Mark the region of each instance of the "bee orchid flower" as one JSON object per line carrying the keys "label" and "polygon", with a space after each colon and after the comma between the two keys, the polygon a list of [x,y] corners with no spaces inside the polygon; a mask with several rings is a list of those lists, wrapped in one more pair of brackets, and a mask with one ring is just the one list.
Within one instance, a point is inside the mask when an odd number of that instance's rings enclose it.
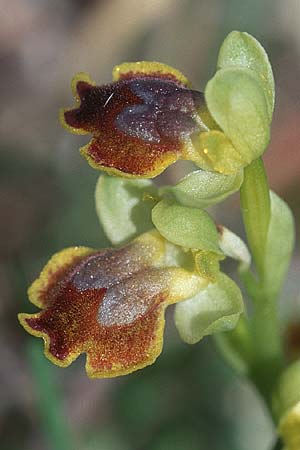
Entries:
{"label": "bee orchid flower", "polygon": [[142,235],[124,247],[97,251],[86,247],[75,247],[66,249],[54,255],[42,271],[40,276],[29,289],[29,297],[32,303],[43,310],[35,314],[19,314],[19,319],[24,328],[31,334],[43,338],[45,343],[45,354],[55,364],[66,367],[82,353],[87,353],[86,370],[89,377],[112,377],[129,373],[153,363],[161,351],[164,327],[164,313],[167,306],[195,295],[207,282],[197,274],[178,267],[168,267],[165,263],[165,241],[157,232],[149,232]]}
{"label": "bee orchid flower", "polygon": [[139,62],[135,63],[125,63],[113,68],[113,83],[97,87],[87,74],[80,73],[72,80],[72,88],[75,99],[80,105],[76,108],[60,110],[61,124],[70,131],[79,134],[92,134],[93,138],[90,143],[80,149],[92,167],[117,175],[148,178],[156,176],[172,163],[179,159],[195,160],[199,159],[191,140],[191,136],[207,130],[213,121],[206,107],[203,93],[191,89],[189,81],[178,71],[164,64],[153,62]]}

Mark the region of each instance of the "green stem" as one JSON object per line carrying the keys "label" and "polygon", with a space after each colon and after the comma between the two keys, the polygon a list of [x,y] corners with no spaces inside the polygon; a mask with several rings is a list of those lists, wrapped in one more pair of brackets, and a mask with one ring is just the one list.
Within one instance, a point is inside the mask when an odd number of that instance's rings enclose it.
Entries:
{"label": "green stem", "polygon": [[277,382],[279,376],[283,368],[283,361],[282,344],[279,329],[279,324],[277,310],[277,304],[270,304],[262,300],[261,304],[256,304],[251,324],[251,331],[253,338],[253,360],[250,372],[250,376],[260,392],[265,399],[269,407],[271,407],[272,393]]}
{"label": "green stem", "polygon": [[254,304],[254,310],[251,322],[251,331],[253,342],[253,359],[250,376],[265,399],[269,407],[271,402],[271,394],[283,365],[282,345],[279,326],[277,298],[270,297],[264,286],[265,266],[265,246],[270,218],[270,199],[268,183],[263,163],[260,158],[250,164],[245,170],[244,181],[240,191],[242,213],[248,241],[252,253],[258,276],[258,281],[252,281],[254,285],[251,291]]}
{"label": "green stem", "polygon": [[31,339],[27,351],[29,360],[31,364],[35,385],[37,396],[38,407],[41,419],[41,424],[50,444],[52,450],[71,450],[74,448],[72,444],[70,431],[65,419],[65,417],[59,396],[53,380],[52,371],[47,360],[45,358],[41,351],[40,343],[35,340]]}

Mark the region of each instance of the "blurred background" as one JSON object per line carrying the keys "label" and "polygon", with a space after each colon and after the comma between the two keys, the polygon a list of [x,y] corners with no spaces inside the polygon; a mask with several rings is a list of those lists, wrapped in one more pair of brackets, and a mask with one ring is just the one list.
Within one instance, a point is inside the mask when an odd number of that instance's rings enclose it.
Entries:
{"label": "blurred background", "polygon": [[[246,380],[239,380],[219,358],[211,341],[207,339],[194,347],[181,343],[172,321],[172,311],[168,312],[164,351],[155,365],[129,376],[107,380],[90,380],[85,376],[83,356],[67,369],[54,368],[42,355],[42,341],[28,336],[16,321],[17,311],[34,311],[27,299],[26,289],[53,253],[65,247],[79,244],[98,248],[108,244],[98,223],[93,202],[94,185],[99,174],[90,168],[78,153],[78,147],[89,139],[69,135],[58,125],[58,107],[73,105],[69,81],[77,71],[87,71],[99,84],[110,81],[112,66],[124,61],[157,60],[181,69],[200,91],[215,71],[218,48],[228,32],[234,29],[250,32],[263,43],[272,61],[277,91],[271,145],[265,156],[270,184],[290,205],[299,224],[300,198],[300,4],[298,0],[52,0],[0,0],[0,89],[1,93],[0,122],[0,237],[0,280],[1,286],[0,323],[0,448],[8,450],[268,450],[273,446],[274,430],[262,403]],[[282,313],[287,320],[292,316],[300,320],[299,273],[299,256],[295,255],[282,298]],[[237,195],[212,211],[217,220],[243,235]],[[187,165],[180,163],[167,170],[162,181],[175,181],[184,174]]]}

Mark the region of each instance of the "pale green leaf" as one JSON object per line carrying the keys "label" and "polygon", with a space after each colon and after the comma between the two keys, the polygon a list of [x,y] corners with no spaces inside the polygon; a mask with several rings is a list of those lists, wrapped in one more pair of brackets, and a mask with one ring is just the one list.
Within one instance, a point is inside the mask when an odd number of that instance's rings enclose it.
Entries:
{"label": "pale green leaf", "polygon": [[270,136],[270,130],[266,99],[263,89],[250,69],[238,68],[232,68],[220,69],[208,83],[205,90],[205,95],[209,110],[214,118],[225,134],[231,141],[234,147],[238,152],[245,167],[249,163],[263,154],[269,142]]}
{"label": "pale green leaf", "polygon": [[272,191],[270,192],[271,204],[270,222],[269,224],[265,248],[264,271],[264,285],[267,292],[271,296],[276,295],[280,290],[290,263],[291,255],[293,250],[295,238],[294,221],[291,211],[287,204]]}
{"label": "pale green leaf", "polygon": [[174,195],[174,196],[178,202],[185,206],[203,208],[220,202],[233,193],[239,190],[243,180],[243,172],[239,171],[231,175],[225,175],[218,173],[210,172],[202,170],[198,170],[189,174],[176,185],[168,190]]}
{"label": "pale green leaf", "polygon": [[192,208],[183,206],[172,200],[165,199],[159,202],[152,210],[152,221],[157,229],[163,237],[174,244],[187,248],[207,250],[217,253],[221,253],[218,244],[218,233],[214,222],[207,212],[200,209]]}
{"label": "pale green leaf", "polygon": [[140,234],[153,228],[151,217],[151,210],[153,206],[153,202],[150,197],[156,194],[155,188],[150,180],[131,180],[102,174],[98,180],[95,193],[96,211],[101,224],[109,240],[115,245],[125,243]]}
{"label": "pale green leaf", "polygon": [[220,49],[218,60],[218,67],[222,69],[232,67],[242,67],[253,70],[256,73],[265,93],[268,106],[269,119],[271,120],[274,107],[275,92],[273,72],[268,56],[261,44],[252,36],[248,33],[236,31],[232,31],[225,39]]}
{"label": "pale green leaf", "polygon": [[186,343],[193,344],[198,342],[205,336],[216,333],[232,330],[236,325],[240,315],[244,311],[242,295],[237,285],[228,277],[224,274],[220,272],[217,282],[209,285],[194,297],[177,304],[175,311],[175,323],[181,337]]}

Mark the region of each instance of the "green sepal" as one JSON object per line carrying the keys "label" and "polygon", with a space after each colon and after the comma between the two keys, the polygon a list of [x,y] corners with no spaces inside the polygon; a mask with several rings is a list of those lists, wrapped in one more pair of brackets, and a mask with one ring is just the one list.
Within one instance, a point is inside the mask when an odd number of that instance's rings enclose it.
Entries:
{"label": "green sepal", "polygon": [[205,208],[211,205],[216,204],[222,201],[233,193],[238,191],[243,181],[243,171],[238,171],[231,175],[225,175],[218,173],[210,172],[202,170],[198,170],[189,174],[181,180],[175,187],[165,188],[162,192],[166,191],[171,193],[179,203],[185,206],[200,208]]}
{"label": "green sepal", "polygon": [[232,330],[236,325],[240,315],[244,310],[242,295],[237,285],[228,277],[224,274],[220,273],[217,279],[216,283],[212,283],[202,290],[195,296],[176,305],[175,314],[175,324],[183,341],[190,344],[194,344],[198,342],[205,336],[220,332]]}
{"label": "green sepal", "polygon": [[[270,140],[270,123],[265,95],[262,87],[253,71],[244,68],[237,67],[233,68],[227,68],[218,70],[214,77],[208,82],[205,91],[205,96],[208,107],[213,117],[229,139],[241,158],[241,167],[245,166],[263,154]],[[232,157],[232,152],[227,156],[228,162],[224,157],[224,162],[218,161],[224,165],[224,172]],[[220,171],[216,164],[214,169]]]}
{"label": "green sepal", "polygon": [[218,67],[221,69],[231,67],[243,67],[251,70],[255,72],[264,90],[268,107],[269,120],[271,121],[274,108],[275,95],[274,78],[270,62],[266,52],[259,42],[252,36],[246,32],[232,31],[226,38],[221,46],[218,58]]}
{"label": "green sepal", "polygon": [[139,180],[135,179],[131,180],[124,178],[102,174],[99,178],[96,187],[95,193],[96,211],[100,222],[108,238],[114,245],[123,244],[138,235],[153,228],[151,217],[151,210],[154,203],[153,198],[157,197],[157,191],[150,180]]}
{"label": "green sepal", "polygon": [[290,209],[286,203],[272,191],[270,191],[271,208],[270,215],[270,219],[265,246],[264,269],[264,277],[263,282],[265,291],[269,297],[275,297],[280,291],[290,262],[295,240],[294,220]]}
{"label": "green sepal", "polygon": [[183,206],[176,202],[170,199],[166,199],[159,202],[152,210],[152,220],[154,225],[163,237],[172,243],[185,248],[204,250],[211,251],[218,254],[222,254],[218,246],[218,233],[214,222],[207,212],[203,210]]}

